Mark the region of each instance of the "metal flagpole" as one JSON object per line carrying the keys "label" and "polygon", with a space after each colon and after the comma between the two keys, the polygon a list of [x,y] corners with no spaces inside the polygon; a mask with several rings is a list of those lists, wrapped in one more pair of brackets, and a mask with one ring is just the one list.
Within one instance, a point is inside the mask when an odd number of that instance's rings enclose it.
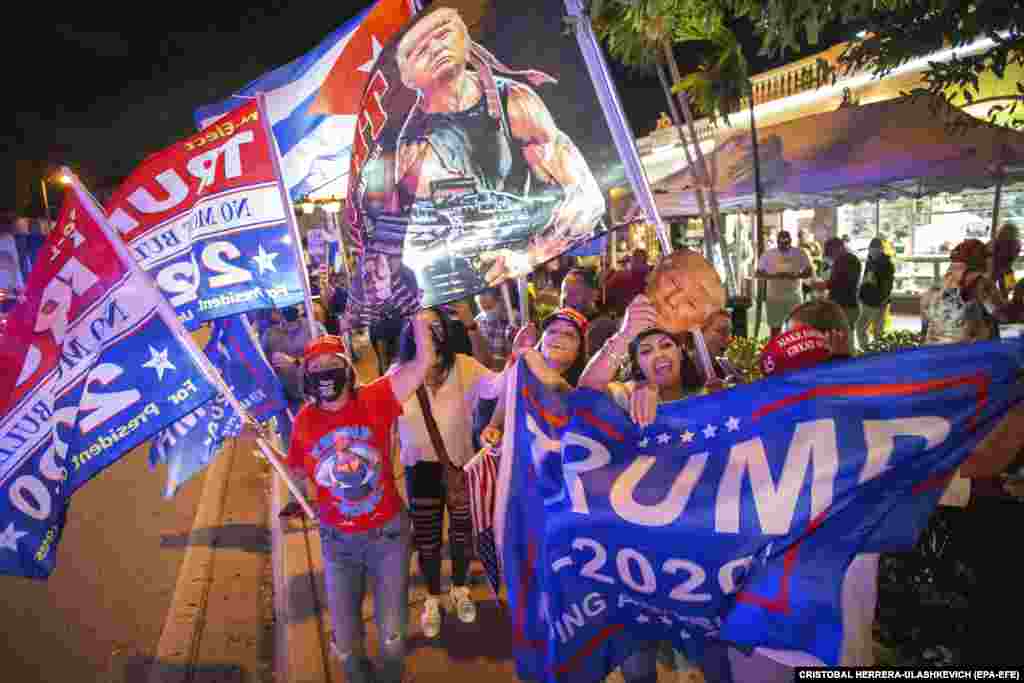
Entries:
{"label": "metal flagpole", "polygon": [[[211,383],[217,386],[226,399],[245,422],[258,424],[243,407],[209,359],[197,346],[191,334],[182,324],[174,310],[161,293],[157,298],[157,308],[175,336],[181,340],[192,359]],[[142,269],[120,237],[110,225],[98,202],[70,169],[64,167],[61,171],[71,178],[71,185],[85,201],[83,203],[113,246],[120,259],[130,267],[133,272],[156,290],[156,286],[149,274]],[[257,440],[257,444],[263,454],[286,483],[289,489],[311,519],[317,518],[314,511],[282,462],[270,451],[275,450],[262,435]]]}
{"label": "metal flagpole", "polygon": [[270,152],[291,237],[292,244],[297,258],[307,314],[307,321],[311,340],[318,336],[315,324],[315,318],[308,272],[301,244],[301,237],[291,200],[283,183],[283,175],[281,169],[280,156],[276,140],[270,127],[267,111],[265,94],[261,93],[256,96],[261,124],[266,134],[270,148]]}
{"label": "metal flagpole", "polygon": [[[639,157],[632,132],[627,120],[611,76],[588,17],[582,6],[582,0],[564,0],[567,11],[573,21],[576,38],[614,141],[636,196],[649,219],[654,221],[657,236],[663,252],[667,256],[673,252],[669,233],[658,212],[651,187]],[[709,383],[716,377],[702,332],[699,327],[689,331],[693,336],[699,364]]]}
{"label": "metal flagpole", "polygon": [[511,324],[515,325],[515,321],[516,313],[512,301],[509,280],[505,280],[501,285],[501,291],[506,310],[506,313]]}
{"label": "metal flagpole", "polygon": [[634,139],[609,71],[581,0],[564,0],[568,15],[574,19],[575,34],[614,142],[634,191],[649,220],[655,221],[657,237],[665,254],[672,253],[671,242],[666,228],[657,211],[651,188],[639,158]]}
{"label": "metal flagpole", "polygon": [[530,323],[530,315],[528,297],[528,279],[524,276],[517,279],[517,290],[519,298],[520,318],[520,322],[523,327]]}

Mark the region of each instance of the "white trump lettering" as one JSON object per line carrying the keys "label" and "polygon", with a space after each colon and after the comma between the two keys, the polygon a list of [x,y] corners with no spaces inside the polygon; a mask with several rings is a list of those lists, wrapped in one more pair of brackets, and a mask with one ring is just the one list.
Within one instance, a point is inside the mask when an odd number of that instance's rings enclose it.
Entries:
{"label": "white trump lettering", "polygon": [[895,447],[895,436],[919,437],[926,440],[925,449],[934,449],[949,436],[951,427],[949,421],[940,417],[926,416],[885,420],[869,420],[864,422],[864,431],[867,450],[867,457],[859,478],[859,483],[865,483],[877,477],[888,467],[890,459]]}
{"label": "white trump lettering", "polygon": [[639,483],[655,464],[656,459],[651,456],[638,456],[615,481],[610,492],[609,501],[612,508],[624,519],[635,524],[654,527],[671,525],[680,516],[685,509],[706,465],[708,457],[708,453],[699,453],[689,457],[684,467],[676,477],[672,486],[660,502],[652,505],[638,503],[634,496]]}
{"label": "white trump lettering", "polygon": [[586,496],[586,492],[580,477],[581,473],[601,468],[611,462],[611,454],[603,444],[580,434],[571,432],[564,437],[564,447],[566,455],[572,446],[582,446],[589,452],[585,459],[570,462],[563,458],[563,470],[572,506],[572,511],[582,514],[589,514],[589,507]]}
{"label": "white trump lettering", "polygon": [[737,444],[730,449],[729,460],[720,482],[715,507],[715,530],[721,533],[739,533],[742,485],[745,475],[749,475],[756,509],[763,533],[785,535],[791,527],[800,493],[806,479],[808,467],[813,463],[813,477],[811,481],[811,520],[827,509],[832,502],[834,482],[838,469],[838,455],[835,425],[832,419],[823,419],[798,424],[788,450],[778,485],[773,480],[763,443],[759,437]]}

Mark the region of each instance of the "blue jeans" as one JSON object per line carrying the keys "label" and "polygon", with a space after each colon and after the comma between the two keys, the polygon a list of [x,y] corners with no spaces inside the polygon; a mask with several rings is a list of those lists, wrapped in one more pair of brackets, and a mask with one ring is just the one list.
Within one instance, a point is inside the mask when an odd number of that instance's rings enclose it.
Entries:
{"label": "blue jeans", "polygon": [[[333,636],[349,683],[400,683],[403,674],[406,645],[411,536],[408,516],[404,510],[394,519],[376,530],[349,534],[326,526],[320,526],[327,601],[333,624]],[[368,576],[373,576],[375,613],[379,639],[379,664],[375,673],[371,667],[365,648],[362,609]]]}

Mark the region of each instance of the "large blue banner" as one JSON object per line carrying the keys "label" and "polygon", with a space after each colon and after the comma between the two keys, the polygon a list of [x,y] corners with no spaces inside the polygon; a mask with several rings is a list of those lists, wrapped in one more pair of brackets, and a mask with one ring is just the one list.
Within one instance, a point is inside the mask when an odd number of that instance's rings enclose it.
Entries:
{"label": "large blue banner", "polygon": [[1017,378],[1024,358],[1024,345],[1014,340],[911,350],[820,366],[712,395],[661,405],[655,424],[641,431],[608,397],[587,389],[560,396],[543,387],[520,362],[513,410],[505,427],[515,436],[503,454],[496,523],[516,636],[518,675],[529,680],[597,682],[645,642],[668,641],[695,662],[723,643],[801,653],[826,665],[837,665],[844,641],[839,591],[852,558],[861,553],[911,549],[956,468],[1024,394]]}
{"label": "large blue banner", "polygon": [[61,217],[29,279],[24,296],[0,330],[0,574],[45,578],[53,571],[70,496],[94,476],[163,427],[209,402],[216,392],[181,339],[174,316],[147,276],[134,269],[129,256],[118,249],[102,226],[103,212],[75,185],[67,194]]}
{"label": "large blue banner", "polygon": [[[287,405],[282,386],[254,338],[254,333],[243,315],[214,320],[212,334],[205,350],[214,367],[218,370],[244,410],[261,423],[288,419],[285,410]],[[161,432],[154,439],[150,454],[151,465],[162,463],[167,466],[166,498],[173,497],[178,488],[207,466],[219,452],[226,438],[237,437],[241,430],[241,418],[224,396],[218,395],[213,402],[199,408]]]}
{"label": "large blue banner", "polygon": [[264,308],[288,306],[303,301],[303,269],[299,245],[294,244],[288,223],[292,210],[274,167],[272,142],[262,124],[256,102],[250,101],[234,110],[213,128],[199,133],[147,158],[114,194],[106,208],[112,221],[140,264],[150,273],[187,328],[193,331],[206,321]]}

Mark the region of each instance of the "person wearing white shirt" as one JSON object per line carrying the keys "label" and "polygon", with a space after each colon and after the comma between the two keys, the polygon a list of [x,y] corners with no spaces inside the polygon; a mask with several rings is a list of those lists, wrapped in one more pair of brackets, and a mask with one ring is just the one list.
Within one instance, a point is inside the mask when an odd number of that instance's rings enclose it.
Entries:
{"label": "person wearing white shirt", "polygon": [[801,280],[812,276],[812,263],[804,250],[793,247],[791,237],[788,231],[780,230],[777,237],[778,248],[767,250],[760,258],[756,272],[756,277],[767,280],[767,288],[765,304],[766,316],[772,337],[778,335],[789,313],[802,302]]}
{"label": "person wearing white shirt", "polygon": [[[444,465],[435,451],[418,398],[412,395],[403,405],[403,414],[398,420],[400,458],[409,479],[407,488],[414,529],[414,545],[428,589],[421,620],[424,635],[429,638],[438,637],[441,625],[441,552],[445,507],[449,516],[449,544],[452,560],[450,603],[462,623],[473,623],[476,617],[476,608],[470,596],[467,582],[472,540],[472,521],[468,503],[456,509],[447,506]],[[449,341],[452,325],[450,318],[440,309],[427,309],[426,314],[430,316],[437,361],[428,372],[424,385],[427,391],[428,403],[448,458],[453,466],[461,468],[474,454],[472,443],[472,418],[477,402],[482,399],[496,399],[504,386],[504,375],[494,373],[470,355],[455,354]],[[415,357],[415,340],[408,327],[402,334],[399,358]]]}

